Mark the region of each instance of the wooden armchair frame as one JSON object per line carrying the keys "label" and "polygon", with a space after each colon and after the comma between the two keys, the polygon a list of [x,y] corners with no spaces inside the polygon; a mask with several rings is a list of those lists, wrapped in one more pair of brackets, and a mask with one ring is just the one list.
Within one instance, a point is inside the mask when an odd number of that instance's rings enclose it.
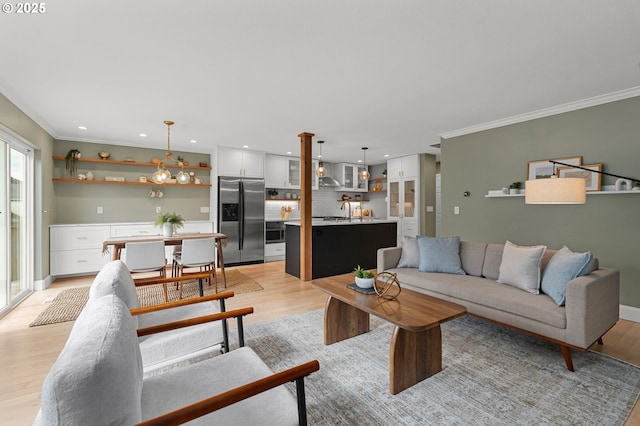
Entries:
{"label": "wooden armchair frame", "polygon": [[[155,418],[139,423],[138,426],[153,425],[161,425],[165,426],[182,424],[266,391],[289,382],[295,381],[297,400],[299,425],[307,426],[306,398],[303,378],[320,369],[318,360],[313,360],[249,383]],[[253,313],[253,307],[248,307],[225,312],[138,329],[138,336],[142,336],[187,327],[193,325],[220,320],[225,321],[231,318],[237,318],[239,341],[239,345],[244,347],[244,335],[242,318],[246,315]],[[132,315],[143,313],[146,308],[131,309]],[[206,296],[210,298],[233,292],[227,292],[216,295]],[[181,301],[167,303],[174,304],[185,302],[193,299]]]}
{"label": "wooden armchair frame", "polygon": [[[177,281],[184,281],[197,279],[199,283],[200,296],[187,299],[182,299],[150,306],[131,309],[131,315],[138,315],[193,304],[219,300],[220,311],[225,312],[226,308],[225,303],[225,299],[235,296],[233,291],[227,291],[206,296],[203,295],[203,280],[211,276],[207,273],[198,273],[186,275],[179,277],[167,277],[163,278],[155,277],[134,279],[135,286],[141,286],[159,284],[163,284],[165,295],[165,301],[167,298],[167,283]],[[223,338],[223,343],[222,352],[226,352],[229,350],[228,331],[228,327],[227,318],[222,318]],[[197,321],[196,323],[183,325],[183,327],[202,323]],[[193,318],[188,320],[182,320],[182,322],[187,322],[192,321],[197,318]],[[241,331],[242,338],[243,340],[243,331]]]}

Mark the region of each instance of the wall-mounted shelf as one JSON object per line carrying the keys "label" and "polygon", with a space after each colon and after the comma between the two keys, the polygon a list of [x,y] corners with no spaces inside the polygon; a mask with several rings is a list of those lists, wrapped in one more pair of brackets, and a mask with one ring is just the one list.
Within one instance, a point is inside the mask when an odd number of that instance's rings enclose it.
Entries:
{"label": "wall-mounted shelf", "polygon": [[105,184],[128,185],[135,185],[158,186],[170,186],[193,187],[211,187],[211,184],[195,184],[187,183],[189,184],[170,183],[158,184],[154,182],[121,181],[92,180],[83,180],[71,178],[53,178],[52,181],[57,182],[79,183],[82,184]]}
{"label": "wall-mounted shelf", "polygon": [[[386,188],[383,187],[382,182],[386,181],[387,177],[371,177],[367,180],[370,182],[375,182],[375,183],[373,188],[368,190],[367,192],[370,193],[385,193],[387,192]],[[380,189],[375,189],[375,184],[376,186],[378,182],[380,183],[379,188]]]}
{"label": "wall-mounted shelf", "polygon": [[300,199],[298,198],[265,198],[265,201],[289,201],[287,202],[296,201],[300,201]]}
{"label": "wall-mounted shelf", "polygon": [[336,201],[341,202],[345,201],[357,203],[367,202],[370,200],[361,199],[363,200],[356,200],[354,199],[344,200],[341,199]]}
{"label": "wall-mounted shelf", "polygon": [[[633,194],[640,194],[640,190],[626,190],[616,191],[615,186],[611,185],[604,185],[601,191],[587,191],[586,194],[589,195],[610,195]],[[498,198],[521,197],[525,196],[524,190],[520,190],[521,193],[517,194],[505,194],[501,193],[501,190],[491,190],[484,198]]]}
{"label": "wall-mounted shelf", "polygon": [[[142,166],[149,167],[157,167],[159,164],[148,162],[143,162],[127,161],[95,159],[91,158],[85,158],[81,157],[76,160],[79,162],[98,163],[114,165]],[[164,163],[165,167],[170,168],[180,168],[198,170],[211,170],[211,167],[203,167],[191,165],[179,166],[178,164],[170,163]],[[65,157],[61,156],[53,156],[53,159],[59,161],[65,161]]]}

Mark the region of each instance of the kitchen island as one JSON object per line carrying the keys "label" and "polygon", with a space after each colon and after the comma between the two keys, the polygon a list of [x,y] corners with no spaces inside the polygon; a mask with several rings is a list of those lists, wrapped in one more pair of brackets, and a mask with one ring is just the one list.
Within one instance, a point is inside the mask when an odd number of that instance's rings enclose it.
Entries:
{"label": "kitchen island", "polygon": [[[396,246],[397,223],[393,221],[370,219],[363,220],[355,219],[351,221],[343,220],[335,220],[327,221],[313,219],[312,224],[312,279],[351,272],[358,265],[365,269],[374,269],[376,265],[377,252],[379,248]],[[286,222],[285,238],[286,244],[285,272],[300,278],[300,222],[296,221]]]}

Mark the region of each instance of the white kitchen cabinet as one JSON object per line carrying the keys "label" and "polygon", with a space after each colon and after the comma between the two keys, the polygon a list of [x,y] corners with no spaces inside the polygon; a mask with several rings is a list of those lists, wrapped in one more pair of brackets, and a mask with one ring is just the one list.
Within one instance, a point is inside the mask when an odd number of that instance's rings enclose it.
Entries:
{"label": "white kitchen cabinet", "polygon": [[389,179],[398,178],[410,178],[419,177],[419,159],[418,155],[411,155],[387,160],[387,175]]}
{"label": "white kitchen cabinet", "polygon": [[[388,219],[394,220],[398,220],[398,242],[400,242],[403,236],[415,236],[421,234],[420,225],[420,208],[421,204],[420,195],[420,180],[418,175],[419,165],[418,156],[408,156],[387,161],[388,181],[388,208],[387,215]],[[402,176],[403,175],[410,174],[417,175],[410,177]],[[413,159],[415,165],[411,164]]]}
{"label": "white kitchen cabinet", "polygon": [[286,243],[273,243],[269,244],[265,244],[265,262],[281,260],[285,260],[286,249],[285,251]]}
{"label": "white kitchen cabinet", "polygon": [[236,149],[224,147],[218,147],[218,176],[225,176],[264,178],[264,164],[265,158],[263,152]]}
{"label": "white kitchen cabinet", "polygon": [[[132,236],[161,236],[161,229],[149,222],[141,223],[117,223],[96,225],[76,224],[50,225],[50,275],[55,276],[96,273],[107,263],[112,259],[111,251],[103,252],[103,242],[111,238],[120,238]],[[177,232],[182,233],[212,233],[214,227],[212,222],[196,221],[188,221]],[[166,246],[166,256],[169,263],[171,259],[174,246]],[[126,250],[123,250],[122,260],[126,260]]]}
{"label": "white kitchen cabinet", "polygon": [[334,190],[339,191],[366,192],[368,191],[368,180],[363,180],[359,179],[359,172],[364,170],[364,166],[360,166],[356,164],[344,163],[337,163],[334,168],[335,179],[342,185]]}
{"label": "white kitchen cabinet", "polygon": [[110,253],[102,253],[103,242],[109,238],[109,226],[97,225],[82,226],[78,225],[66,226],[51,226],[50,231],[50,275],[55,276],[98,272],[110,259]]}
{"label": "white kitchen cabinet", "polygon": [[[301,170],[300,159],[296,157],[291,157],[267,154],[265,157],[265,186],[268,188],[281,188],[300,189],[301,179]],[[318,189],[318,179],[314,172],[318,166],[318,161],[312,159],[312,189]]]}

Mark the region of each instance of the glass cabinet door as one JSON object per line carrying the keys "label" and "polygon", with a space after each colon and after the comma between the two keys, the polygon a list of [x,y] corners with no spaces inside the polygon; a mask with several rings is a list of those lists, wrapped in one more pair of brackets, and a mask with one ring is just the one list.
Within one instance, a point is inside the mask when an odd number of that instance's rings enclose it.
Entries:
{"label": "glass cabinet door", "polygon": [[415,188],[416,184],[415,180],[405,180],[403,185],[404,213],[404,218],[411,218],[415,217]]}
{"label": "glass cabinet door", "polygon": [[400,182],[396,181],[394,182],[389,182],[388,192],[389,200],[389,217],[400,217]]}
{"label": "glass cabinet door", "polygon": [[300,179],[300,160],[296,159],[288,159],[288,175],[289,179],[288,182],[290,186],[296,187],[300,187],[301,182]]}
{"label": "glass cabinet door", "polygon": [[344,187],[347,188],[355,188],[354,180],[354,167],[350,165],[344,165]]}

